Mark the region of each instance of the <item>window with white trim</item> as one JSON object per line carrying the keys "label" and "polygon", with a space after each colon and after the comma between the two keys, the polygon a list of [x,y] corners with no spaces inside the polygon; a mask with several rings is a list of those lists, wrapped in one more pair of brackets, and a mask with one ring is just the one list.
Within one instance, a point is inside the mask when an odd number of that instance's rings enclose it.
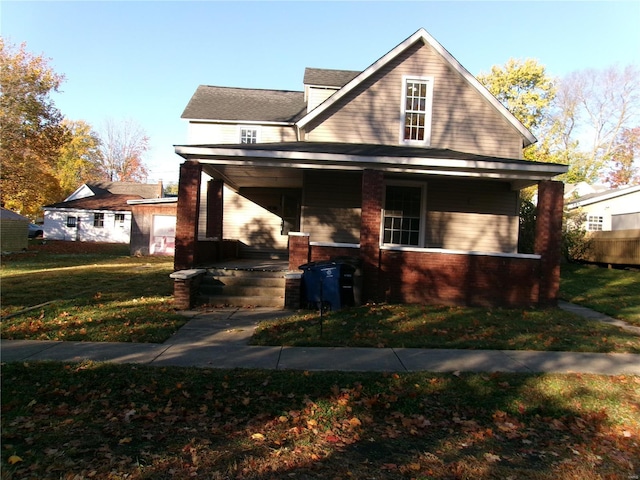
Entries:
{"label": "window with white trim", "polygon": [[431,117],[433,90],[433,77],[407,77],[404,79],[402,101],[402,134],[401,138],[403,143],[415,143],[423,145],[429,145],[431,132]]}
{"label": "window with white trim", "polygon": [[66,220],[66,226],[71,228],[75,228],[77,225],[77,217],[73,216],[68,216]]}
{"label": "window with white trim", "polygon": [[415,185],[386,185],[385,198],[383,214],[382,240],[384,245],[422,246],[422,239],[423,197],[423,187]]}
{"label": "window with white trim", "polygon": [[104,227],[104,213],[95,213],[94,215],[94,219],[93,226],[97,228],[101,228]]}
{"label": "window with white trim", "polygon": [[253,144],[257,143],[258,131],[257,127],[240,127],[240,143],[245,144]]}
{"label": "window with white trim", "polygon": [[125,214],[116,213],[114,216],[114,223],[116,227],[119,227],[124,228],[125,224]]}
{"label": "window with white trim", "polygon": [[602,231],[603,229],[603,220],[604,220],[602,216],[593,216],[589,215],[587,218],[587,230],[590,231]]}

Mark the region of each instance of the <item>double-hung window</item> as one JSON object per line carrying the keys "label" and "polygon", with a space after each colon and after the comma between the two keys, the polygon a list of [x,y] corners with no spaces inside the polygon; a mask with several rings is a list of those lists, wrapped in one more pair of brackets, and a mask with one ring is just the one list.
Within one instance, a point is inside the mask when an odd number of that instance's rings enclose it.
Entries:
{"label": "double-hung window", "polygon": [[104,213],[95,213],[94,215],[94,219],[93,226],[97,228],[101,228],[104,227]]}
{"label": "double-hung window", "polygon": [[125,224],[125,214],[122,214],[116,213],[114,218],[115,226],[118,227],[124,228]]}
{"label": "double-hung window", "polygon": [[431,118],[433,91],[433,77],[405,77],[404,80],[402,100],[402,131],[401,135],[402,143],[413,143],[427,146],[430,144],[431,128]]}
{"label": "double-hung window", "polygon": [[424,198],[423,187],[415,184],[399,185],[392,185],[386,186],[383,216],[383,244],[390,245],[413,246],[417,247],[422,246],[422,234],[423,202]]}
{"label": "double-hung window", "polygon": [[257,143],[258,131],[258,127],[240,127],[240,143],[245,144],[253,144]]}

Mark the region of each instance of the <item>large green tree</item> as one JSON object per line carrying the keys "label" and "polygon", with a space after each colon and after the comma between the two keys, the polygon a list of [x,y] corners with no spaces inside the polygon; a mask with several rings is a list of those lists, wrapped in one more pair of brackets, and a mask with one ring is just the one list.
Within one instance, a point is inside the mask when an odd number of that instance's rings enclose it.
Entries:
{"label": "large green tree", "polygon": [[17,48],[0,37],[0,125],[0,158],[2,165],[0,176],[0,201],[8,208],[29,216],[35,217],[43,205],[60,197],[59,183],[54,173],[61,146],[67,141],[67,131],[62,124],[62,115],[55,105],[49,94],[57,91],[64,77],[56,73],[48,64],[48,59],[28,52],[24,43]]}
{"label": "large green tree", "polygon": [[486,74],[482,73],[478,76],[478,80],[527,128],[534,131],[540,126],[555,95],[555,88],[553,80],[547,75],[545,67],[533,59],[520,60],[511,59],[503,66],[493,66],[490,72]]}

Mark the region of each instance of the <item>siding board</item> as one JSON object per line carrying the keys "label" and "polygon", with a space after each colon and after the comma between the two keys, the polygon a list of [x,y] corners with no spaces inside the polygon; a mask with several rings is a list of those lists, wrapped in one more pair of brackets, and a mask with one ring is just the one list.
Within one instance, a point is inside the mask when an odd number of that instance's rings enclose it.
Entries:
{"label": "siding board", "polygon": [[397,145],[400,141],[402,78],[406,76],[434,76],[434,88],[432,118],[431,147],[509,158],[522,158],[522,139],[520,133],[492,106],[456,72],[429,46],[417,43],[358,87],[349,98],[337,103],[332,109],[309,124],[307,131],[307,139],[313,141],[330,141]]}
{"label": "siding board", "polygon": [[362,177],[360,173],[343,173],[337,174],[329,172],[306,172],[304,176],[304,192],[302,204],[301,230],[310,234],[310,238],[314,241],[348,243],[359,243],[361,203]]}

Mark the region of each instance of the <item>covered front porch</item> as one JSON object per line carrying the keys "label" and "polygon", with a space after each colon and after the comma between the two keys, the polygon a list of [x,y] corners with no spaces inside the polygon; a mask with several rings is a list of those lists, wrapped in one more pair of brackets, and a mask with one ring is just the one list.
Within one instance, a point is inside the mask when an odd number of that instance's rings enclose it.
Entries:
{"label": "covered front porch", "polygon": [[[177,219],[175,270],[183,270],[242,257],[243,246],[223,228],[230,206],[224,193],[230,188],[234,193],[252,201],[279,220],[270,232],[278,231],[284,249],[265,248],[263,257],[252,260],[288,262],[287,298],[295,298],[290,289],[300,289],[299,266],[307,262],[344,257],[357,258],[362,266],[362,300],[369,301],[482,305],[548,305],[557,302],[559,271],[563,185],[550,179],[567,169],[560,165],[487,157],[434,149],[298,142],[287,144],[192,146],[176,147],[176,151],[187,160],[181,167]],[[385,236],[385,189],[391,181],[401,185],[423,182],[424,202],[430,202],[431,209],[422,208],[416,245],[391,244]],[[521,254],[514,249],[513,226],[518,220],[512,202],[520,188],[538,183],[538,213],[535,254]],[[273,193],[298,199],[301,203],[285,212],[284,205],[268,200],[260,206],[261,199],[275,198]],[[445,202],[437,202],[458,184],[467,197]],[[482,231],[459,231],[469,219],[486,223]],[[511,202],[507,215],[498,200],[504,197]],[[244,225],[249,232],[258,223],[247,217]],[[265,244],[274,234],[253,235]],[[295,301],[282,303],[296,309]],[[260,249],[243,249],[253,254]],[[449,212],[441,210],[450,204]]]}

